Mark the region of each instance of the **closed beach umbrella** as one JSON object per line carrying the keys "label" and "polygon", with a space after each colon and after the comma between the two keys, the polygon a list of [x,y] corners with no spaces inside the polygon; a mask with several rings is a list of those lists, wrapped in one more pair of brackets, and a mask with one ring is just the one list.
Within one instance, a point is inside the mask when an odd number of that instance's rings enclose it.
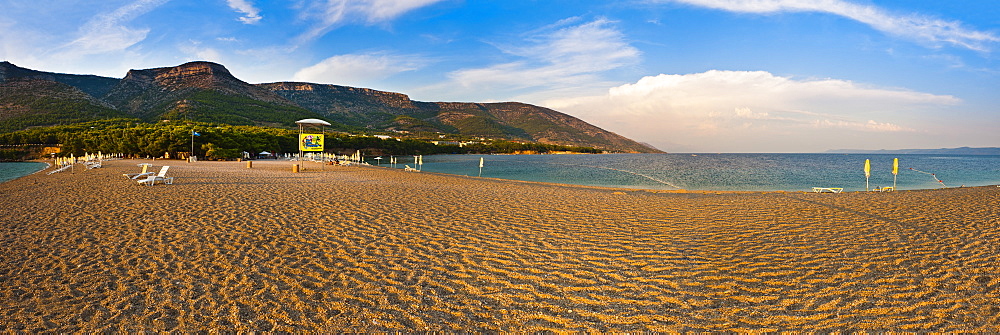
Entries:
{"label": "closed beach umbrella", "polygon": [[870,190],[869,189],[869,183],[868,183],[870,175],[870,169],[871,171],[870,164],[870,160],[866,159],[864,166],[864,170],[866,178],[866,191]]}
{"label": "closed beach umbrella", "polygon": [[893,191],[895,191],[896,185],[896,176],[898,172],[898,158],[894,158],[893,164],[893,168],[892,173],[894,176]]}

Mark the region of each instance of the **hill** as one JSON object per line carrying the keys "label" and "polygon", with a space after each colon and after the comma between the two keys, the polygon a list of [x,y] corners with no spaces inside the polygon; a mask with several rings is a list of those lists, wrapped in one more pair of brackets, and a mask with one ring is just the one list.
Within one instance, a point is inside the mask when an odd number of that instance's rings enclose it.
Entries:
{"label": "hill", "polygon": [[72,86],[55,81],[24,78],[17,78],[0,82],[0,133],[14,131],[36,126],[70,124],[125,116],[125,114],[115,109],[111,106]]}
{"label": "hill", "polygon": [[221,65],[208,62],[191,62],[179,66],[139,70],[130,70],[124,78],[117,83],[103,99],[131,115],[147,121],[178,119],[239,125],[253,125],[288,126],[300,119],[317,117],[318,115],[296,105],[272,92],[239,80]]}
{"label": "hill", "polygon": [[296,119],[321,118],[334,123],[333,129],[394,133],[401,137],[451,135],[463,138],[478,138],[590,147],[619,152],[655,152],[659,151],[555,110],[518,102],[489,103],[435,102],[412,101],[406,94],[343,86],[292,82],[250,84],[237,78],[222,65],[209,62],[192,62],[172,67],[131,70],[121,79],[84,75],[57,74],[21,68],[4,61],[0,66],[0,131],[11,131],[33,126],[61,124],[120,117],[135,117],[147,122],[166,120],[186,120],[241,125],[293,127]]}
{"label": "hill", "polygon": [[602,129],[571,116],[547,108],[516,102],[493,103],[427,102],[413,101],[405,94],[342,86],[289,82],[258,84],[275,92],[283,97],[330,119],[351,126],[385,131],[411,133],[424,132],[465,135],[463,136],[536,142],[546,144],[587,146],[619,151],[636,152],[656,152],[655,150],[614,133]]}
{"label": "hill", "polygon": [[111,118],[122,117],[126,114],[116,110],[114,106],[95,97],[106,93],[118,80],[110,78],[41,72],[18,67],[8,62],[0,62],[0,132],[6,132],[44,125],[69,124]]}
{"label": "hill", "polygon": [[18,67],[10,62],[4,61],[0,63],[0,83],[6,82],[9,79],[34,79],[59,82],[73,87],[93,97],[101,97],[108,93],[119,81],[118,79],[89,75],[83,75],[52,73],[33,70]]}

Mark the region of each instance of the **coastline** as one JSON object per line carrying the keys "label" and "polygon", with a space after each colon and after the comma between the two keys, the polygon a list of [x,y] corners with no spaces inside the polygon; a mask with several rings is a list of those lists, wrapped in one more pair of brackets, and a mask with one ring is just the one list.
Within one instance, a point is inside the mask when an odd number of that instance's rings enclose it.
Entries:
{"label": "coastline", "polygon": [[793,192],[654,191],[516,181],[375,168],[307,165],[302,173],[291,173],[291,161],[254,161],[252,170],[240,162],[155,161],[155,165],[170,164],[175,185],[139,186],[120,175],[138,171],[133,160],[107,161],[103,168],[50,175],[36,174],[0,183],[1,277],[5,283],[0,300],[9,302],[0,319],[0,330],[37,332],[160,331],[288,331],[292,332],[379,331],[775,331],[779,330],[930,331],[997,331],[1000,298],[1000,222],[995,204],[1000,202],[1000,188],[991,186],[880,193],[821,194]]}
{"label": "coastline", "polygon": [[[870,181],[872,186],[896,186],[897,191],[963,186],[984,186],[1000,184],[1000,170],[995,168],[1000,161],[1000,156],[972,156],[946,160],[924,155],[914,155],[899,157],[904,164],[897,179],[889,170],[893,161],[893,156],[872,157],[823,154],[716,154],[691,157],[686,155],[621,155],[588,155],[569,157],[528,155],[487,157],[482,176],[509,179],[620,188],[634,188],[656,190],[682,190],[774,192],[811,191],[813,187],[841,187],[848,191],[865,191],[866,180],[861,168],[866,158],[873,158],[874,169]],[[423,170],[457,175],[478,176],[479,155],[436,155],[425,157],[428,163]],[[936,181],[943,178],[947,185]]]}
{"label": "coastline", "polygon": [[44,161],[38,160],[30,160],[32,161],[10,162],[0,162],[1,163],[38,163],[46,165],[32,172],[23,175],[19,175],[12,178],[4,180],[0,179],[0,183],[2,183],[29,175],[41,172],[46,170],[52,166],[52,164]]}

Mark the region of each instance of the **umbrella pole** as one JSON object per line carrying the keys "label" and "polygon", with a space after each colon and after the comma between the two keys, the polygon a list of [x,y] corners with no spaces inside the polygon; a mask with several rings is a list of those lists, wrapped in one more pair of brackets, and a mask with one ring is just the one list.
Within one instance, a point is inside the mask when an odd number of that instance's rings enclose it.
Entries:
{"label": "umbrella pole", "polygon": [[297,147],[298,145],[298,154],[297,158],[298,164],[301,168],[302,164],[302,157],[303,153],[302,146],[302,140],[303,126],[302,124],[298,124],[299,131],[299,135],[297,140],[298,142]]}

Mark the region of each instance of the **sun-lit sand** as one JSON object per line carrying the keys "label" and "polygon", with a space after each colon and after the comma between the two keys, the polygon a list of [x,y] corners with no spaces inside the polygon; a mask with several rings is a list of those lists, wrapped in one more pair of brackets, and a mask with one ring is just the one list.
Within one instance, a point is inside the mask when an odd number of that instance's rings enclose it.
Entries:
{"label": "sun-lit sand", "polygon": [[172,166],[173,185],[140,186],[120,174],[138,171],[137,161],[107,161],[103,168],[47,175],[41,172],[0,185],[0,331],[53,332],[148,331],[287,331],[291,332],[388,331],[669,331],[682,330],[737,331],[809,330],[814,331],[1000,331],[1000,189],[995,186],[886,193],[667,193],[540,184],[361,167],[324,167],[311,162],[302,173],[291,173],[291,162],[255,162],[252,170],[242,162],[155,161]]}

